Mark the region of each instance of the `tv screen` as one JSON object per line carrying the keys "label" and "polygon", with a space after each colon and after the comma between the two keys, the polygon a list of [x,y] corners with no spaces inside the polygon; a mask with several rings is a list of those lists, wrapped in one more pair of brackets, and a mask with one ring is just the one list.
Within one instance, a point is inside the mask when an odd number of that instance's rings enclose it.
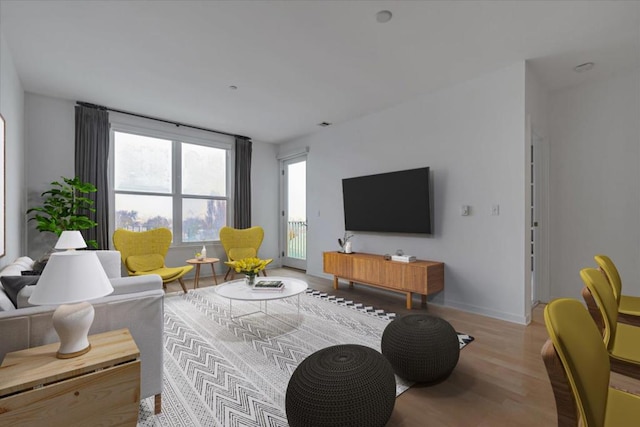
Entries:
{"label": "tv screen", "polygon": [[352,231],[363,231],[432,234],[431,226],[429,180],[429,167],[342,179],[345,222],[345,230]]}

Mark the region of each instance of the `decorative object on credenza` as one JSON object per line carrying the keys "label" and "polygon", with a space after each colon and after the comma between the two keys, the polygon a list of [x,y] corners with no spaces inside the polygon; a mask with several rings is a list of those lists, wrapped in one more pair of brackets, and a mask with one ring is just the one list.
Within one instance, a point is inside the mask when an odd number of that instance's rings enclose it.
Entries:
{"label": "decorative object on credenza", "polygon": [[419,382],[433,383],[444,379],[449,376],[457,364],[459,358],[460,344],[456,331],[448,322],[441,318],[424,314],[410,314],[394,320],[388,324],[383,333],[381,343],[381,349],[384,356],[388,359],[397,375],[407,380]]}
{"label": "decorative object on credenza", "polygon": [[228,261],[224,263],[234,269],[236,273],[241,273],[245,275],[245,283],[250,286],[254,286],[256,277],[260,271],[264,270],[267,265],[272,262],[272,259],[262,259],[254,257],[233,261]]}
{"label": "decorative object on credenza", "polygon": [[352,251],[352,245],[350,241],[350,239],[355,236],[353,234],[349,235],[345,232],[343,237],[342,239],[338,238],[338,242],[341,248],[341,252],[346,253],[351,253]]}
{"label": "decorative object on credenza", "polygon": [[[53,305],[62,304],[55,311],[52,318],[54,328],[60,339],[60,346],[56,356],[63,359],[76,357],[88,352],[91,348],[88,339],[88,332],[94,318],[94,310],[92,305],[86,301],[102,297],[113,292],[113,288],[95,252],[91,251],[66,250],[68,251],[52,253],[28,302],[37,305]],[[77,245],[86,247],[86,243],[82,242]],[[67,245],[62,241],[61,246]]]}
{"label": "decorative object on credenza", "polygon": [[[414,256],[410,255],[406,255],[402,249],[397,249],[395,255],[390,256],[390,260],[399,262],[403,262],[407,263],[410,262],[414,262],[418,259]],[[387,259],[386,257],[385,255],[385,259]]]}
{"label": "decorative object on credenza", "polygon": [[[94,201],[82,195],[98,191],[94,184],[82,182],[78,177],[72,178],[61,177],[64,182],[53,181],[50,189],[42,193],[43,205],[39,207],[34,207],[27,210],[26,214],[36,213],[28,221],[35,220],[37,224],[36,228],[42,232],[51,232],[60,237],[64,230],[84,230],[93,228],[98,224],[87,216],[87,213],[95,212]],[[94,239],[87,243],[97,249],[97,243]]]}
{"label": "decorative object on credenza", "polygon": [[382,427],[386,425],[393,411],[396,395],[396,385],[392,367],[385,357],[375,350],[361,345],[345,344],[322,349],[312,354],[300,363],[289,381],[286,393],[285,404],[288,423],[292,427],[317,426],[315,427],[354,426]]}

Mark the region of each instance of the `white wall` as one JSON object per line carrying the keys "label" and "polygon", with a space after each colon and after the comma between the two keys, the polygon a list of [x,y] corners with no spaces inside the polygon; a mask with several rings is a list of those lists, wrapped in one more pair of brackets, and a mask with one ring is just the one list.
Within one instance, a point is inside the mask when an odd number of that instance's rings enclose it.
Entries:
{"label": "white wall", "polygon": [[24,218],[25,207],[24,184],[25,180],[24,165],[24,92],[13,61],[11,53],[1,32],[0,34],[0,112],[5,120],[5,192],[4,211],[5,219],[4,223],[5,233],[5,256],[0,259],[0,268],[10,263],[23,254]]}
{"label": "white wall", "polygon": [[[75,130],[74,125],[74,102],[67,100],[34,94],[27,92],[25,96],[25,116],[26,168],[27,178],[26,185],[27,202],[28,208],[42,205],[41,193],[49,189],[52,181],[61,179],[61,176],[68,177],[74,177]],[[27,254],[37,260],[53,247],[57,238],[51,233],[42,233],[36,230],[35,221],[30,221],[27,226]]]}
{"label": "white wall", "polygon": [[[445,291],[434,298],[434,302],[520,323],[526,323],[524,288],[525,206],[525,80],[525,63],[517,64],[453,87],[420,97],[414,101],[327,129],[318,133],[286,144],[279,149],[283,152],[306,146],[310,146],[307,167],[308,200],[308,274],[323,276],[322,251],[337,250],[337,239],[344,231],[341,183],[342,178],[426,166],[431,166],[434,189],[434,234],[430,237],[374,233],[357,233],[353,240],[354,251],[385,254],[400,249],[419,258],[445,261]],[[471,216],[459,216],[462,204],[471,205]],[[490,216],[491,204],[500,204],[500,216]]]}
{"label": "white wall", "polygon": [[280,265],[278,246],[278,236],[279,186],[278,161],[276,157],[277,145],[254,141],[252,146],[253,150],[252,155],[252,225],[258,225],[263,227],[265,231],[265,236],[259,252],[261,258],[270,258],[274,260],[272,266]]}
{"label": "white wall", "polygon": [[568,297],[579,298],[583,284],[579,276],[579,269],[595,265],[592,257],[599,253],[609,254],[622,275],[624,294],[640,295],[640,68],[626,71],[592,83],[585,84],[552,94],[550,106],[551,136],[550,146],[551,204],[551,253],[550,274],[552,297]]}
{"label": "white wall", "polygon": [[[63,176],[70,177],[74,175],[75,128],[74,101],[49,97],[27,92],[25,100],[27,160],[27,192],[29,196],[28,207],[40,205],[40,194],[48,188],[51,182]],[[265,226],[266,235],[260,252],[260,256],[276,258],[278,253],[277,230],[278,188],[277,164],[274,145],[254,141],[252,164],[252,212],[253,224]],[[55,237],[50,233],[39,233],[32,221],[28,228],[28,240],[27,251],[30,256],[37,258],[43,255],[55,242]],[[171,249],[167,257],[167,265],[184,265],[184,260],[193,257],[194,253],[200,249],[199,245]],[[207,246],[208,255],[222,259],[226,259],[223,248],[217,244]],[[211,276],[210,268],[205,266],[201,271],[202,277]],[[226,267],[219,263],[215,268],[218,273],[226,271]],[[192,271],[187,277],[193,277]]]}

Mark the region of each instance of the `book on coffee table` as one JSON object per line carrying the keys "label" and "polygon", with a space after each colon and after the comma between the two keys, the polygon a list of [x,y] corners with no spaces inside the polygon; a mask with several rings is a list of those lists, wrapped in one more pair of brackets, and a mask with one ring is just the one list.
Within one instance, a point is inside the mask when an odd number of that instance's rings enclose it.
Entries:
{"label": "book on coffee table", "polygon": [[284,288],[284,282],[277,280],[271,281],[257,281],[253,287],[253,290],[260,291],[282,291]]}

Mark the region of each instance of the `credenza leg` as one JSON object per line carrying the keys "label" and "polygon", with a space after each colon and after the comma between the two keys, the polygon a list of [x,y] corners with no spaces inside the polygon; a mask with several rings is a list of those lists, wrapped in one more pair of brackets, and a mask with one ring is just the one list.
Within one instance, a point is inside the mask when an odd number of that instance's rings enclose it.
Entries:
{"label": "credenza leg", "polygon": [[354,287],[354,283],[353,281],[349,281],[349,288],[353,288]]}
{"label": "credenza leg", "polygon": [[427,305],[427,295],[421,295],[421,303],[422,307],[426,307]]}
{"label": "credenza leg", "polygon": [[412,294],[411,292],[407,292],[406,297],[406,308],[409,310],[413,309],[412,308]]}
{"label": "credenza leg", "polygon": [[337,290],[338,288],[338,277],[336,276],[334,276],[333,281],[333,288]]}

